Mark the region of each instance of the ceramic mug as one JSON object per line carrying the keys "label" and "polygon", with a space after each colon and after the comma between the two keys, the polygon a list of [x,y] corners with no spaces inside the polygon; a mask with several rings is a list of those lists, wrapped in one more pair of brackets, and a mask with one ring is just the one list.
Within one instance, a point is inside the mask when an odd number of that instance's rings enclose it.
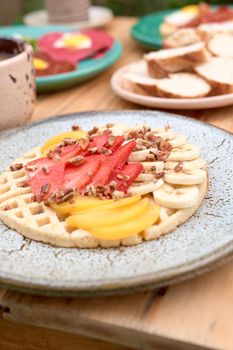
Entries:
{"label": "ceramic mug", "polygon": [[35,79],[32,56],[33,54],[32,48],[27,44],[24,41],[12,38],[0,38],[0,117],[0,130],[1,130],[18,126],[26,122],[31,115],[33,111],[35,103]]}

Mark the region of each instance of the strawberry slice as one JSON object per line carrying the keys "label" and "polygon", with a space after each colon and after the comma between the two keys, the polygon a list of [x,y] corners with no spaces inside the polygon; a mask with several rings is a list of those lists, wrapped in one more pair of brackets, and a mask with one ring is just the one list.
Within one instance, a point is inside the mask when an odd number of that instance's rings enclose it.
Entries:
{"label": "strawberry slice", "polygon": [[90,142],[89,144],[89,148],[99,147],[103,147],[107,142],[109,137],[109,134],[108,133],[104,133],[106,134],[94,136]]}
{"label": "strawberry slice", "polygon": [[113,153],[118,149],[119,149],[119,148],[122,144],[124,140],[124,137],[122,136],[116,136],[114,142],[114,144],[109,148],[111,149]]}
{"label": "strawberry slice", "polygon": [[114,160],[113,156],[103,155],[99,155],[99,156],[95,156],[96,158],[98,157],[100,160],[101,164],[100,168],[93,178],[91,182],[91,184],[95,185],[95,186],[99,185],[103,185],[103,186],[107,185],[110,181],[111,179],[112,173],[114,170],[114,166],[115,158]]}
{"label": "strawberry slice", "polygon": [[[59,163],[61,162],[56,162],[51,158],[46,157],[42,157],[32,161],[26,164],[25,168],[30,178],[34,176],[41,171],[43,167],[49,168],[54,165]],[[78,155],[82,152],[82,150],[80,146],[76,144],[72,145],[69,145],[62,148],[62,152],[61,153],[57,153],[58,155],[61,159],[60,161],[66,162],[68,159]],[[56,153],[55,152],[51,152],[51,157],[54,157]]]}
{"label": "strawberry slice", "polygon": [[143,169],[143,167],[141,163],[130,163],[125,166],[124,169],[117,173],[113,178],[114,182],[115,180],[117,184],[117,189],[120,191],[126,192],[129,187],[142,171]]}
{"label": "strawberry slice", "polygon": [[100,167],[101,163],[100,159],[92,157],[91,159],[86,158],[86,162],[79,166],[76,166],[71,164],[66,166],[65,170],[64,175],[62,186],[65,189],[75,189],[80,190],[90,183],[92,179]]}
{"label": "strawberry slice", "polygon": [[41,201],[42,200],[46,199],[49,194],[56,191],[61,188],[63,177],[64,172],[65,164],[64,162],[60,162],[49,167],[49,171],[50,172],[46,173],[42,170],[39,170],[30,180],[30,184],[32,191],[35,196],[40,196]]}
{"label": "strawberry slice", "polygon": [[127,143],[119,148],[114,154],[113,156],[115,161],[114,164],[114,169],[116,169],[121,166],[125,164],[125,163],[128,159],[131,153],[132,153],[136,146],[136,142],[133,140]]}

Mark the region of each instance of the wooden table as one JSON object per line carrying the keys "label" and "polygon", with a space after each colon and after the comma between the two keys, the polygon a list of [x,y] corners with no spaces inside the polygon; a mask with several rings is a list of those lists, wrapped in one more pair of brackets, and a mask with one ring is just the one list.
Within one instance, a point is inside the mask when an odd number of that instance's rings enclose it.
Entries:
{"label": "wooden table", "polygon": [[[192,280],[159,290],[118,297],[112,297],[80,299],[65,299],[38,297],[4,290],[0,290],[0,303],[1,307],[0,326],[0,349],[7,350],[31,349],[35,350],[68,349],[107,349],[116,350],[133,348],[146,350],[185,349],[216,349],[233,350],[233,261],[215,270]],[[32,120],[38,119],[54,115],[87,110],[116,109],[135,109],[140,107],[124,101],[119,98],[111,91],[109,80],[113,72],[120,67],[141,57],[143,50],[130,38],[129,31],[135,20],[131,18],[116,18],[107,29],[112,33],[123,43],[124,52],[120,61],[96,79],[81,86],[62,92],[39,96],[35,111]],[[226,108],[211,110],[182,113],[205,121],[233,132],[233,106]]]}

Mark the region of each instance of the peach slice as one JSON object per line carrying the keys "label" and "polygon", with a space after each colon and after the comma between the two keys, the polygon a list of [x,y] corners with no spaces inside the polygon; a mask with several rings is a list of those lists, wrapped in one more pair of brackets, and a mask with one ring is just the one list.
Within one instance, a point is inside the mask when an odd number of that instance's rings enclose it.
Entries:
{"label": "peach slice", "polygon": [[114,202],[112,201],[114,200],[101,200],[97,198],[91,197],[84,197],[78,196],[73,198],[73,200],[59,204],[53,203],[51,204],[51,208],[55,210],[57,213],[62,214],[70,214],[82,211],[82,212],[87,210],[88,213],[90,208],[98,208],[104,206],[109,205]]}
{"label": "peach slice", "polygon": [[148,210],[149,206],[149,199],[145,198],[137,202],[125,207],[113,210],[109,210],[105,211],[105,207],[100,207],[98,211],[90,213],[82,213],[68,217],[66,220],[66,222],[69,226],[78,228],[87,229],[92,229],[98,227],[111,227],[117,225],[123,224],[136,219],[141,216]]}
{"label": "peach slice", "polygon": [[107,240],[113,240],[126,238],[137,234],[143,231],[151,226],[158,220],[160,211],[160,207],[158,206],[151,206],[151,208],[145,213],[136,220],[130,221],[126,223],[120,225],[109,227],[98,227],[94,229],[90,230],[91,235],[97,238]]}

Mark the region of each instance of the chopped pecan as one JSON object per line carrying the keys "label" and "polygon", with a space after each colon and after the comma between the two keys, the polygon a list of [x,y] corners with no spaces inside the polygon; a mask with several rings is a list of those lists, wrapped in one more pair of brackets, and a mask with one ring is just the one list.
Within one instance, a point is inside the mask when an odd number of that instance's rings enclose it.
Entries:
{"label": "chopped pecan", "polygon": [[49,174],[49,169],[45,164],[42,168],[42,169],[45,174]]}
{"label": "chopped pecan", "polygon": [[73,132],[74,131],[77,131],[81,129],[79,125],[74,124],[72,127]]}
{"label": "chopped pecan", "polygon": [[79,155],[77,156],[76,156],[68,160],[68,162],[76,166],[79,166],[85,162],[85,160],[84,156]]}
{"label": "chopped pecan", "polygon": [[97,133],[99,129],[97,129],[99,128],[95,126],[90,130],[88,132],[89,137],[90,136]]}
{"label": "chopped pecan", "polygon": [[21,163],[17,163],[12,165],[11,164],[10,169],[11,171],[15,171],[19,170],[23,168],[23,164]]}
{"label": "chopped pecan", "polygon": [[174,167],[174,171],[177,172],[181,172],[183,168],[183,161],[181,161]]}

